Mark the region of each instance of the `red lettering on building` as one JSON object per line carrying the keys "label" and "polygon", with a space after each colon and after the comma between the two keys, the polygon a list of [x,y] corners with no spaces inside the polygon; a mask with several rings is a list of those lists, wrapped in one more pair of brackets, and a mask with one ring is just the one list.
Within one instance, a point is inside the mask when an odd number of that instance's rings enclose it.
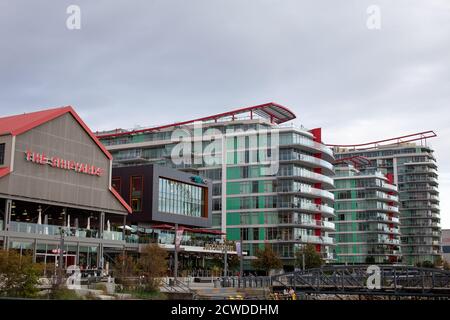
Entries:
{"label": "red lettering on building", "polygon": [[90,175],[99,176],[103,175],[104,171],[103,169],[95,167],[94,165],[90,165],[85,163],[81,163],[70,160],[62,159],[58,157],[49,157],[43,153],[38,153],[32,152],[27,150],[25,153],[26,155],[25,159],[28,161],[39,164],[44,165],[46,164],[52,167],[62,169],[74,171],[78,173],[82,173]]}

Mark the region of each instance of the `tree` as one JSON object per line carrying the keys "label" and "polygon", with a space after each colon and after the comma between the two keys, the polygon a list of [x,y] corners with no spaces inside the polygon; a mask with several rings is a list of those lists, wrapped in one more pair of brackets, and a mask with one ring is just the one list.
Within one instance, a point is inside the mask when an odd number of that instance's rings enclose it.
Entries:
{"label": "tree", "polygon": [[138,273],[138,266],[136,260],[131,256],[125,254],[123,255],[119,255],[115,260],[113,274],[117,282],[122,285],[125,289],[129,289],[133,283],[133,277],[136,277]]}
{"label": "tree", "polygon": [[434,268],[434,264],[430,261],[428,260],[426,260],[422,262],[418,262],[416,265],[417,267],[430,268]]}
{"label": "tree", "polygon": [[316,268],[322,266],[324,262],[320,254],[316,250],[314,245],[312,244],[308,244],[296,252],[296,264],[299,266],[303,266],[303,258],[304,260],[305,269]]}
{"label": "tree", "polygon": [[155,291],[159,288],[160,282],[159,278],[165,276],[167,273],[168,266],[167,257],[167,251],[160,247],[156,244],[149,244],[143,248],[141,255],[138,261],[138,265],[139,275],[143,276],[144,280],[144,289],[151,291]]}
{"label": "tree", "polygon": [[282,263],[279,257],[273,250],[271,245],[266,244],[264,249],[257,249],[255,255],[256,259],[252,261],[252,265],[256,270],[265,271],[266,275],[268,274],[270,270],[274,269],[278,269],[282,268]]}
{"label": "tree", "polygon": [[228,255],[228,261],[227,259],[228,269],[231,271],[238,271],[240,268],[240,257],[237,255]]}
{"label": "tree", "polygon": [[438,256],[435,260],[434,265],[435,268],[439,268],[443,267],[444,261],[442,258],[442,256]]}
{"label": "tree", "polygon": [[17,251],[8,251],[0,250],[0,296],[15,297],[21,297],[26,298],[35,297],[38,291],[39,277],[43,270],[42,265],[33,263],[31,256],[27,255],[21,256]]}

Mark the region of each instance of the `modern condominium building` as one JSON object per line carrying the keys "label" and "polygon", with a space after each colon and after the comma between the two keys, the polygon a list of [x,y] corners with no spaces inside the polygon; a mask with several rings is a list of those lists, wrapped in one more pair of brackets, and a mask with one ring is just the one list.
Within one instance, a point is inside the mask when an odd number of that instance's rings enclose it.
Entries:
{"label": "modern condominium building", "polygon": [[308,130],[302,127],[288,126],[282,124],[294,119],[295,115],[286,107],[273,103],[268,103],[198,119],[157,127],[135,130],[120,129],[96,134],[113,156],[115,167],[155,163],[191,172],[204,177],[212,183],[213,190],[212,213],[212,225],[226,234],[228,240],[242,240],[242,248],[249,253],[244,269],[250,269],[249,261],[258,249],[269,243],[282,258],[287,269],[294,266],[295,251],[306,244],[313,244],[327,261],[333,260],[334,242],[329,233],[334,231],[334,224],[330,221],[334,216],[334,195],[328,190],[333,188],[334,158],[332,150],[321,142],[321,129]]}
{"label": "modern condominium building", "polygon": [[336,231],[335,235],[336,245],[336,257],[338,263],[395,263],[400,261],[400,246],[398,196],[397,187],[392,184],[392,175],[385,175],[381,172],[376,170],[361,171],[349,164],[342,164],[335,167],[336,175],[334,179],[335,185],[335,217]]}
{"label": "modern condominium building", "polygon": [[[425,261],[436,262],[440,259],[441,255],[440,241],[441,237],[437,165],[432,148],[422,142],[422,144],[407,142],[392,144],[384,146],[372,146],[364,145],[365,149],[336,147],[335,152],[337,159],[360,156],[370,159],[370,167],[384,170],[393,175],[394,184],[398,184],[400,205],[400,226],[403,263],[414,265]],[[417,140],[435,136],[434,132],[419,133]],[[405,140],[413,141],[415,135],[408,135]],[[395,139],[397,141],[401,141],[400,137]]]}

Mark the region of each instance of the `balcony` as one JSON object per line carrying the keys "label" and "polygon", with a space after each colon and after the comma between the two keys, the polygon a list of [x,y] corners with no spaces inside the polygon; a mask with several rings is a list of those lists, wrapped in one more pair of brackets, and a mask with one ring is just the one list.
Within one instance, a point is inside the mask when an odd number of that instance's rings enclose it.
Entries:
{"label": "balcony", "polygon": [[327,244],[334,244],[334,239],[330,237],[324,236],[306,235],[302,235],[297,239],[300,240],[302,242],[308,243]]}
{"label": "balcony", "polygon": [[107,240],[118,241],[123,241],[123,234],[122,232],[114,231],[104,231],[103,234],[103,239]]}
{"label": "balcony", "polygon": [[416,162],[410,161],[412,162],[407,162],[403,164],[406,166],[413,166],[417,165],[424,166],[422,165],[429,166],[435,168],[437,168],[437,166],[435,162],[433,161],[422,161]]}
{"label": "balcony", "polygon": [[300,137],[294,141],[286,143],[280,143],[280,145],[285,146],[301,146],[306,147],[308,151],[319,151],[327,155],[330,160],[335,158],[332,149],[325,145],[314,141],[305,137]]}
{"label": "balcony", "polygon": [[388,220],[391,221],[394,223],[400,223],[400,221],[398,217],[392,217]]}
{"label": "balcony", "polygon": [[[61,227],[62,226],[31,223],[11,221],[9,225],[9,231],[16,232],[32,234],[36,234],[52,236],[60,236],[61,232]],[[63,227],[65,231],[65,235],[70,237],[91,238],[98,238],[98,231],[94,230],[78,228],[71,228]]]}
{"label": "balcony", "polygon": [[295,170],[280,170],[278,173],[278,177],[282,178],[286,178],[299,177],[303,178],[305,181],[313,183],[326,183],[329,188],[333,188],[334,184],[333,179],[327,176],[304,169],[297,169]]}
{"label": "balcony", "polygon": [[334,195],[333,193],[329,191],[311,187],[308,185],[301,184],[299,188],[295,188],[291,185],[292,186],[285,186],[281,187],[281,186],[277,188],[279,194],[280,193],[300,193],[305,195],[309,195],[317,197],[325,198],[330,200],[334,200]]}
{"label": "balcony", "polygon": [[387,183],[383,182],[381,185],[382,188],[387,189],[391,191],[396,191],[398,190],[397,186]]}
{"label": "balcony", "polygon": [[320,167],[327,170],[329,174],[333,174],[334,170],[333,165],[329,162],[316,157],[311,156],[303,154],[296,153],[288,157],[280,157],[280,161],[283,162],[300,162],[304,164],[313,168]]}
{"label": "balcony", "polygon": [[334,216],[334,208],[325,205],[321,205],[312,203],[303,203],[283,202],[278,202],[278,208],[283,209],[298,209],[311,212],[318,212],[329,215],[330,216]]}

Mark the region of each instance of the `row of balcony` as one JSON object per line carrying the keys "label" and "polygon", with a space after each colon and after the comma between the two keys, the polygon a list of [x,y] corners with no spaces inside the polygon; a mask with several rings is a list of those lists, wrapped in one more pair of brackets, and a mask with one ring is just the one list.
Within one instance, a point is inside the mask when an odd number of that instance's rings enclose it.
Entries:
{"label": "row of balcony", "polygon": [[277,187],[277,192],[280,193],[299,193],[313,195],[313,196],[326,198],[332,200],[334,200],[334,195],[333,193],[329,191],[311,187],[308,185],[299,185],[301,186],[297,189],[292,186],[281,186]]}
{"label": "row of balcony", "polygon": [[334,168],[332,163],[329,162],[319,158],[308,155],[297,153],[293,153],[289,156],[280,156],[280,161],[298,161],[313,165],[315,167],[321,167],[327,169],[331,172],[334,172]]}
{"label": "row of balcony", "polygon": [[277,204],[277,208],[284,209],[298,209],[312,212],[316,212],[326,214],[330,216],[334,216],[334,208],[329,206],[316,204],[312,203],[302,202],[295,203],[291,202],[278,202]]}
{"label": "row of balcony", "polygon": [[309,171],[305,169],[300,168],[297,170],[279,170],[278,175],[278,177],[283,178],[288,178],[297,177],[304,178],[306,181],[316,183],[324,183],[328,185],[328,187],[333,188],[334,186],[334,182],[332,178],[325,175]]}
{"label": "row of balcony", "polygon": [[297,145],[306,147],[310,149],[316,150],[326,154],[331,158],[334,159],[334,154],[332,150],[332,149],[325,145],[317,142],[311,139],[305,138],[307,137],[300,137],[299,135],[298,139],[295,139],[295,141],[288,143],[282,143],[280,140],[280,145],[291,145],[295,146]]}

